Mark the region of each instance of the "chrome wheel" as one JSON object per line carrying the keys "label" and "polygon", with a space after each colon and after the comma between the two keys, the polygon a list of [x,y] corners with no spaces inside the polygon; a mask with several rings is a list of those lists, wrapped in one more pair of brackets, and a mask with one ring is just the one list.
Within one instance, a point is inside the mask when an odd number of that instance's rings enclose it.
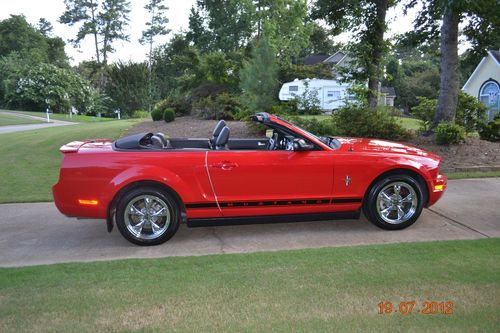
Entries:
{"label": "chrome wheel", "polygon": [[137,238],[145,240],[150,240],[158,238],[165,233],[169,226],[171,221],[171,214],[169,205],[163,200],[157,196],[148,194],[135,197],[129,202],[124,211],[124,219],[125,225],[129,232]]}
{"label": "chrome wheel", "polygon": [[390,224],[398,224],[406,222],[414,216],[418,206],[418,197],[414,188],[409,183],[399,181],[390,183],[383,187],[377,196],[376,205],[377,212],[381,219]]}

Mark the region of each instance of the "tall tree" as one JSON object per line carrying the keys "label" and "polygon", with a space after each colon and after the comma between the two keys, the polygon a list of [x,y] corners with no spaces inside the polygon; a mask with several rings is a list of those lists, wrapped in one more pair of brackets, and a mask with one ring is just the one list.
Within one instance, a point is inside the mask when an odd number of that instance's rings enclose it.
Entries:
{"label": "tall tree", "polygon": [[387,51],[387,44],[384,38],[384,34],[387,28],[386,16],[388,8],[395,4],[395,0],[318,0],[315,4],[312,13],[312,17],[316,19],[324,19],[330,26],[334,35],[347,30],[354,32],[354,43],[351,44],[351,53],[354,58],[352,75],[354,79],[364,80],[368,79],[368,105],[373,108],[377,105],[378,97],[379,84],[383,74],[383,64],[384,56]]}
{"label": "tall tree", "polygon": [[142,36],[139,41],[142,44],[149,44],[148,63],[148,92],[149,98],[148,107],[148,111],[151,112],[152,94],[152,67],[153,47],[154,37],[169,34],[170,30],[166,28],[166,24],[170,21],[165,16],[165,12],[169,9],[163,4],[164,0],[150,0],[144,7],[150,15],[150,21],[146,23],[147,29],[142,32]]}
{"label": "tall tree", "polygon": [[500,41],[498,35],[500,23],[500,15],[498,9],[498,0],[478,0],[474,1],[460,0],[409,0],[408,7],[420,5],[421,9],[415,21],[415,32],[420,35],[422,40],[435,38],[439,35],[440,43],[441,62],[440,89],[437,108],[432,127],[436,126],[440,121],[454,121],[458,102],[459,82],[458,68],[459,64],[458,50],[459,28],[461,22],[465,24],[463,31],[464,35],[471,44],[470,54],[484,54],[488,47],[500,47]]}
{"label": "tall tree", "polygon": [[278,67],[276,63],[276,58],[275,53],[264,34],[257,41],[252,51],[252,56],[250,60],[245,62],[240,73],[240,87],[242,91],[242,103],[247,106],[250,110],[257,112],[267,110],[275,103],[278,83],[277,78]]}
{"label": "tall tree", "polygon": [[130,11],[130,3],[126,0],[104,0],[99,4],[97,0],[65,0],[66,11],[60,17],[60,22],[72,26],[77,24],[81,24],[76,36],[72,41],[75,45],[79,45],[88,35],[92,35],[94,40],[95,53],[97,63],[106,65],[108,60],[108,54],[114,52],[112,45],[115,40],[128,40],[128,36],[125,32],[125,28],[128,24],[129,19],[128,14]]}
{"label": "tall tree", "polygon": [[192,8],[189,20],[189,30],[187,37],[190,41],[194,42],[196,47],[203,51],[221,51],[227,53],[233,52],[246,45],[252,36],[255,16],[255,8],[251,0],[198,0],[196,8]]}

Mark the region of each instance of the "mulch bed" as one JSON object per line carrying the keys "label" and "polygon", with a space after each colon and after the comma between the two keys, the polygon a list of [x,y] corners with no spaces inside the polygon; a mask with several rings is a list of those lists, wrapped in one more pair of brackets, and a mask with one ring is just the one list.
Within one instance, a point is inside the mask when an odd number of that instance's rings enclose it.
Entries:
{"label": "mulch bed", "polygon": [[[467,139],[465,144],[446,146],[436,144],[433,137],[416,137],[407,143],[435,153],[439,155],[443,158],[441,169],[448,171],[460,171],[464,169],[480,167],[495,169],[500,167],[500,143],[495,143],[473,138]],[[187,117],[179,117],[174,121],[170,123],[159,121],[154,122],[150,120],[145,121],[137,124],[128,130],[127,135],[144,132],[162,132],[171,137],[189,137],[210,138],[217,121],[213,120],[203,120],[198,118],[186,116]],[[231,131],[231,137],[237,137],[241,138],[252,137],[262,137],[262,135],[257,133],[244,122],[236,121],[227,121],[228,125]]]}

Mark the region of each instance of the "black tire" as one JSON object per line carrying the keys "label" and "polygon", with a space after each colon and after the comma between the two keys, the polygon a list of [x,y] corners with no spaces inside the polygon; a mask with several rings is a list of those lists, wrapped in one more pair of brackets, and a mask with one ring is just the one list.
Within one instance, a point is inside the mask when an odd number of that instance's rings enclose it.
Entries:
{"label": "black tire", "polygon": [[[142,187],[133,189],[122,196],[117,204],[116,217],[116,224],[121,234],[129,241],[135,244],[143,246],[149,246],[162,244],[171,238],[177,231],[179,227],[181,215],[179,206],[176,200],[169,194],[154,187]],[[167,216],[151,214],[156,208],[155,213],[161,212]],[[141,230],[137,234],[133,234],[134,227]],[[149,213],[146,206],[148,201],[150,202]],[[130,212],[134,211],[139,213],[126,213],[127,207]],[[153,220],[157,230],[155,231],[153,227]]]}
{"label": "black tire", "polygon": [[[386,230],[398,230],[406,228],[415,223],[422,211],[425,200],[426,201],[427,195],[423,190],[422,184],[414,178],[405,174],[393,174],[383,178],[376,182],[369,190],[365,198],[363,205],[363,212],[370,222],[379,227]],[[391,187],[399,186],[399,190],[392,190],[393,194],[389,200],[383,195],[391,192]],[[409,198],[408,194],[411,194],[411,203],[403,200]],[[413,197],[416,197],[417,203],[413,202]],[[407,214],[402,214],[408,210]],[[389,213],[383,213],[388,210]],[[399,219],[400,213],[402,217]],[[382,190],[385,193],[381,194]]]}

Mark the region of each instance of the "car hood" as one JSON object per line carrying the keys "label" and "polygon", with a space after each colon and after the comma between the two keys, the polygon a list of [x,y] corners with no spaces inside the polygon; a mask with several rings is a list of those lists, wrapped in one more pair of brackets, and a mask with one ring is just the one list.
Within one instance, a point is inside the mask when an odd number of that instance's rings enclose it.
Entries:
{"label": "car hood", "polygon": [[340,151],[364,152],[369,153],[386,153],[408,155],[418,156],[431,158],[440,161],[441,159],[439,156],[425,150],[409,145],[385,140],[364,138],[359,138],[337,137],[341,144]]}

